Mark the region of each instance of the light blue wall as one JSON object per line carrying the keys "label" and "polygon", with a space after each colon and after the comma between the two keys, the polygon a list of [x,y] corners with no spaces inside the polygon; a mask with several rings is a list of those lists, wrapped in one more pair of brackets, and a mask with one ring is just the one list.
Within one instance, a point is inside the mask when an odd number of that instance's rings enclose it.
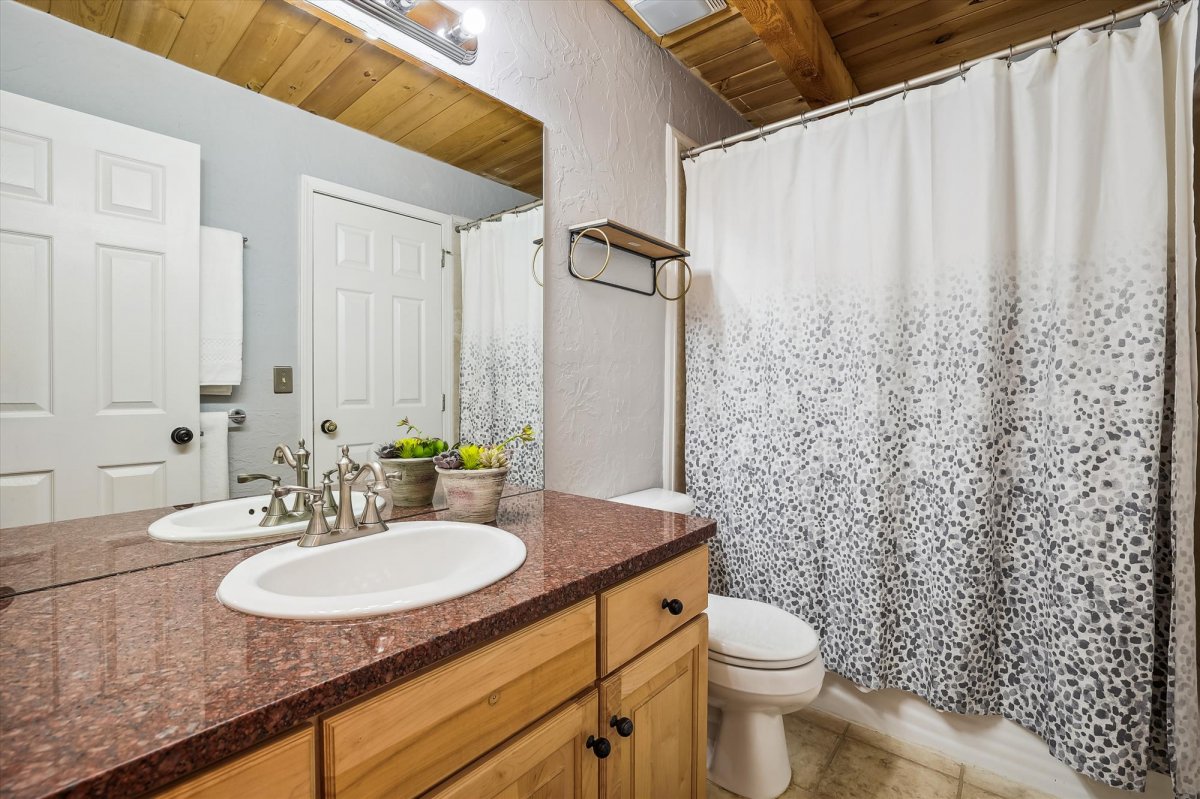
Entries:
{"label": "light blue wall", "polygon": [[245,341],[243,382],[228,402],[204,406],[212,410],[240,406],[249,412],[248,422],[230,433],[231,472],[268,470],[270,452],[277,442],[295,440],[299,426],[299,394],[274,395],[270,373],[274,365],[297,365],[298,233],[300,175],[307,174],[439,211],[473,219],[529,201],[529,196],[384,141],[7,0],[0,0],[0,89],[200,144],[202,152],[202,224],[237,230],[250,239],[245,254]]}

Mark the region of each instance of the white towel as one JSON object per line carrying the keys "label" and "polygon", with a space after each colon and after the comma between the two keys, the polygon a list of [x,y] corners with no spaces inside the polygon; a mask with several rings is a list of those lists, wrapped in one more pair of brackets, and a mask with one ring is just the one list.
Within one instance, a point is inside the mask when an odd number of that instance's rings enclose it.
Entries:
{"label": "white towel", "polygon": [[229,498],[228,433],[229,420],[227,411],[200,412],[200,427],[201,501],[225,500]]}
{"label": "white towel", "polygon": [[242,374],[243,309],[243,239],[240,233],[204,226],[200,226],[200,386],[240,385]]}

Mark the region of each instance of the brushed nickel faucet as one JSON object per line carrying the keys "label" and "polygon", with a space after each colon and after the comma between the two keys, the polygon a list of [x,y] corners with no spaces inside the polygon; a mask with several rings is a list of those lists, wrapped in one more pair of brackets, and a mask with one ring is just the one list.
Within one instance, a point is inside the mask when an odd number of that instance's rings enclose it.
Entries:
{"label": "brushed nickel faucet", "polygon": [[[274,465],[286,465],[295,470],[297,487],[310,488],[309,475],[309,458],[311,453],[305,448],[305,440],[301,439],[297,450],[293,452],[286,444],[279,444],[274,451],[272,461]],[[311,513],[309,494],[296,492],[291,510],[292,514],[301,514],[301,517],[292,520],[308,519]]]}
{"label": "brushed nickel faucet", "polygon": [[[272,496],[280,501],[290,494],[302,499],[303,503],[311,509],[307,529],[298,542],[299,546],[310,547],[348,540],[389,529],[380,516],[376,500],[377,494],[376,487],[387,485],[381,466],[375,461],[360,466],[349,459],[348,446],[342,446],[336,468],[324,473],[321,489],[305,486],[274,486]],[[366,483],[366,504],[358,520],[354,516],[351,497],[353,485],[366,474],[375,478]],[[325,516],[332,512],[327,509],[327,502],[333,502],[333,474],[337,473],[338,495],[336,501],[336,519],[331,529]]]}

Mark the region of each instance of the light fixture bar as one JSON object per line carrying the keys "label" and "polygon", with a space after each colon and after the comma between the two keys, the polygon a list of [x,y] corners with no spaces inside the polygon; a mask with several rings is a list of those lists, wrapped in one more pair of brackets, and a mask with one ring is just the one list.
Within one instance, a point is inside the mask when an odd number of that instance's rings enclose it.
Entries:
{"label": "light fixture bar", "polygon": [[425,27],[402,12],[379,0],[341,0],[344,4],[364,13],[409,36],[443,54],[460,64],[467,65],[474,63],[478,54],[476,48],[466,49],[465,44],[473,39],[466,39],[460,43]]}

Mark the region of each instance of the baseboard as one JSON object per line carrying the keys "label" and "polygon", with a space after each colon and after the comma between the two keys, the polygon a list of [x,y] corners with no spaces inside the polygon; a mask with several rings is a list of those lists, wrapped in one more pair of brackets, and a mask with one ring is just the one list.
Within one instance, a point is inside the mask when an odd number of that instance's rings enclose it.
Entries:
{"label": "baseboard", "polygon": [[811,707],[896,738],[938,751],[959,762],[986,770],[1062,799],[1173,799],[1171,780],[1164,775],[1152,774],[1144,794],[1117,790],[1084,777],[1051,756],[1043,740],[1013,722],[997,717],[981,717],[939,712],[914,694],[896,690],[862,692],[852,683],[834,674],[828,674],[821,692]]}

